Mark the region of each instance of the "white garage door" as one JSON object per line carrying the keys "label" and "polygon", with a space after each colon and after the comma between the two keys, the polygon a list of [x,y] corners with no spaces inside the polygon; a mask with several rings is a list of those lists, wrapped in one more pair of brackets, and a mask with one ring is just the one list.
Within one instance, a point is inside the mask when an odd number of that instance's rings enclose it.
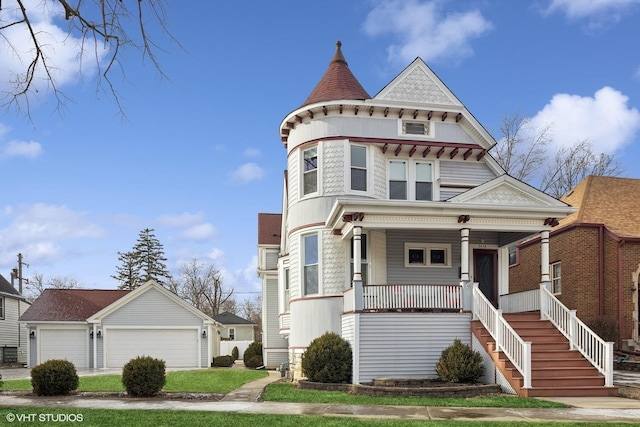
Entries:
{"label": "white garage door", "polygon": [[39,329],[40,353],[39,364],[51,359],[64,359],[73,363],[76,368],[87,368],[88,354],[87,342],[88,338],[88,331],[85,329]]}
{"label": "white garage door", "polygon": [[199,367],[198,348],[199,334],[197,329],[115,329],[107,328],[104,333],[106,353],[106,368],[116,368],[124,366],[128,361],[139,356],[149,356],[164,360],[167,367]]}

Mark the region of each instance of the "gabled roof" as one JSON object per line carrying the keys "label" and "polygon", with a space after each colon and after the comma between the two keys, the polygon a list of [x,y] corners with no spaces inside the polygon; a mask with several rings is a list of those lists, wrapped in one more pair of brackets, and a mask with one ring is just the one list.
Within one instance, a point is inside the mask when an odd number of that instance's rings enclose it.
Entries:
{"label": "gabled roof", "polygon": [[574,206],[578,207],[578,211],[561,221],[561,226],[577,223],[604,224],[609,230],[622,237],[640,237],[640,179],[623,178],[600,176],[588,176],[566,195],[561,200]]}
{"label": "gabled roof", "polygon": [[329,64],[329,67],[319,82],[302,105],[307,105],[319,102],[345,99],[348,100],[357,100],[370,99],[371,97],[364,89],[355,77],[350,70],[341,50],[341,41],[336,42],[336,51],[332,59]]}
{"label": "gabled roof", "polygon": [[254,323],[229,312],[223,312],[213,317],[214,321],[215,320],[221,324],[226,325],[254,325]]}
{"label": "gabled roof", "polygon": [[20,318],[21,321],[30,321],[34,322],[43,321],[86,321],[89,317],[123,297],[131,291],[124,290],[82,289],[54,289],[50,288],[44,290],[40,296],[36,299]]}
{"label": "gabled roof", "polygon": [[265,213],[258,213],[258,245],[279,245],[281,240],[281,230],[282,216],[281,214]]}
{"label": "gabled roof", "polygon": [[0,275],[0,295],[12,296],[18,299],[23,299],[23,298],[20,294],[4,277],[4,276]]}

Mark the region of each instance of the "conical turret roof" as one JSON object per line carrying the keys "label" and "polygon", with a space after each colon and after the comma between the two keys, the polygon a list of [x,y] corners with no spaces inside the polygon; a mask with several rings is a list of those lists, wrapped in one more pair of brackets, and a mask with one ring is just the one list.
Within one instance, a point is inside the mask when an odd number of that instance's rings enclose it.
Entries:
{"label": "conical turret roof", "polygon": [[330,63],[328,69],[302,106],[319,102],[344,99],[355,100],[370,99],[371,97],[362,86],[351,72],[341,50],[341,41],[336,42],[336,51]]}

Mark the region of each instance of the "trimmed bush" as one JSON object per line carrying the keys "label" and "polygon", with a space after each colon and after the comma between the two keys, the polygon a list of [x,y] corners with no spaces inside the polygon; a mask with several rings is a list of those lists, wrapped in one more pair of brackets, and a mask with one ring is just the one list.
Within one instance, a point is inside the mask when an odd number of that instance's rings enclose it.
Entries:
{"label": "trimmed bush", "polygon": [[330,383],[351,383],[352,379],[352,351],[348,342],[335,333],[327,332],[311,342],[302,357],[302,369],[303,373],[311,382]]}
{"label": "trimmed bush", "polygon": [[606,342],[618,343],[618,324],[616,320],[612,318],[605,316],[599,316],[588,319],[585,323],[588,327],[594,331],[598,336]]}
{"label": "trimmed bush", "polygon": [[235,346],[232,350],[231,356],[232,356],[234,361],[239,359],[239,351],[237,346]]}
{"label": "trimmed bush", "polygon": [[75,367],[71,361],[56,359],[52,359],[34,367],[31,371],[31,383],[34,395],[43,396],[50,396],[65,395],[78,388],[79,379]]}
{"label": "trimmed bush", "polygon": [[255,368],[263,365],[262,348],[262,344],[257,341],[253,341],[248,347],[245,351],[243,357],[244,364],[248,368]]}
{"label": "trimmed bush", "polygon": [[221,356],[215,357],[213,363],[213,367],[229,367],[233,366],[235,359],[230,355],[224,355],[226,356]]}
{"label": "trimmed bush", "polygon": [[458,383],[473,383],[483,376],[485,372],[481,354],[473,350],[469,345],[463,344],[460,340],[456,338],[452,345],[443,350],[440,358],[436,365],[436,372],[443,381]]}
{"label": "trimmed bush", "polygon": [[148,356],[138,356],[125,364],[122,376],[122,382],[128,394],[133,397],[149,397],[157,395],[162,389],[166,382],[165,371],[166,366],[164,361]]}

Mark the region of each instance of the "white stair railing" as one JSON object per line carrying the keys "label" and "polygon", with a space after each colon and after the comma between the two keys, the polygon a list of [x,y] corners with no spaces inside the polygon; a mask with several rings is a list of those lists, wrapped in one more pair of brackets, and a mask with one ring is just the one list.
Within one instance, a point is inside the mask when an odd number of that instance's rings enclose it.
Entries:
{"label": "white stair railing", "polygon": [[525,342],[506,321],[502,315],[502,311],[495,309],[479,289],[477,283],[474,283],[473,290],[473,316],[481,322],[494,339],[496,343],[496,351],[502,351],[506,355],[523,377],[523,388],[531,388],[531,342]]}
{"label": "white stair railing", "polygon": [[609,387],[613,386],[613,343],[604,341],[579,319],[577,318],[575,310],[570,310],[559,301],[547,288],[545,284],[540,284],[540,310],[542,318],[551,321],[558,330],[569,340],[570,348],[578,350],[595,367],[602,373],[605,379],[605,386]]}

